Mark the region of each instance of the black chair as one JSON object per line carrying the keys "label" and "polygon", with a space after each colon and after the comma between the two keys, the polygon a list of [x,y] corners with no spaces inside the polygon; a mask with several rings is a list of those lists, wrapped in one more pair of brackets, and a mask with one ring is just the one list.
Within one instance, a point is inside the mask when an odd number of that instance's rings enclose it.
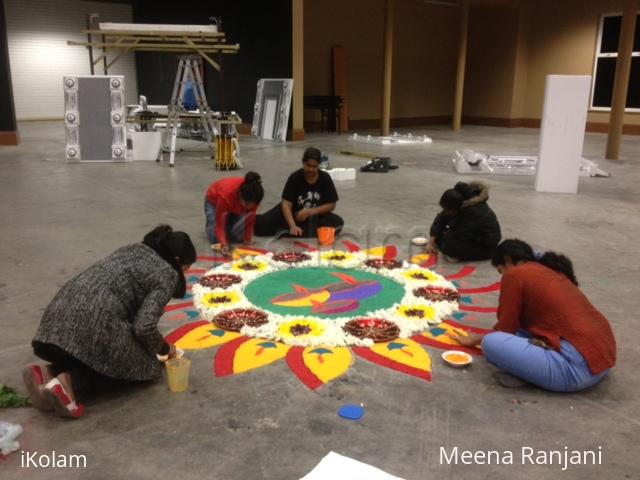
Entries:
{"label": "black chair", "polygon": [[341,96],[325,95],[311,95],[307,96],[304,96],[304,110],[320,110],[321,120],[321,131],[325,131],[325,120],[327,126],[326,130],[338,132],[340,131],[340,115],[343,104]]}

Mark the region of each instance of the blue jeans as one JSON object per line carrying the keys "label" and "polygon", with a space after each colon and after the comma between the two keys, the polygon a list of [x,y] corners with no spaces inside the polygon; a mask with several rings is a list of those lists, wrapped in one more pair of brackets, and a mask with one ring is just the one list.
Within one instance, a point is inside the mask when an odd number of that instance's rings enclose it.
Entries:
{"label": "blue jeans", "polygon": [[[241,243],[244,239],[244,229],[246,215],[228,214],[225,229],[229,243]],[[208,238],[211,244],[219,243],[219,239],[217,239],[215,230],[216,228],[216,207],[209,203],[205,196],[204,205],[204,209],[206,220],[205,230]]]}
{"label": "blue jeans", "polygon": [[560,351],[549,349],[530,343],[531,334],[522,330],[515,335],[502,332],[496,332],[486,335],[482,342],[482,349],[487,360],[492,364],[503,370],[543,389],[558,392],[575,392],[593,386],[608,374],[609,370],[593,375],[584,357],[578,352],[574,346],[565,340],[561,340],[561,346]]}

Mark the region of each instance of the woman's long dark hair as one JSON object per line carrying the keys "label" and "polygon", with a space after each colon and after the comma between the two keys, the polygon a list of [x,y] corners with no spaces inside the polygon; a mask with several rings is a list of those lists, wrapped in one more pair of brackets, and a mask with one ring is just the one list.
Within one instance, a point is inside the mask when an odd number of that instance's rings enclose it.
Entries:
{"label": "woman's long dark hair", "polygon": [[574,273],[573,266],[571,260],[564,255],[548,251],[537,258],[530,245],[523,241],[518,239],[509,239],[501,242],[496,248],[492,257],[491,262],[494,267],[501,265],[505,265],[508,259],[515,265],[520,262],[535,261],[553,270],[563,274],[573,283],[577,286],[578,282]]}
{"label": "woman's long dark hair", "polygon": [[181,232],[174,232],[171,226],[167,225],[160,225],[144,236],[143,243],[151,248],[162,258],[173,267],[178,274],[179,282],[174,294],[174,298],[183,298],[186,292],[186,280],[181,266],[192,265],[196,259],[196,250],[188,234]]}

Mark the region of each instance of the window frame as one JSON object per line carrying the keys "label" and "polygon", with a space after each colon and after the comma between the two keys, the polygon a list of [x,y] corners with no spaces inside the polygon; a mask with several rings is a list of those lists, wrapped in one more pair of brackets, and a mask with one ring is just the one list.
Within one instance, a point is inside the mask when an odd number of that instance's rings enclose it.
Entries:
{"label": "window frame", "polygon": [[[589,103],[589,111],[600,112],[611,112],[611,106],[607,107],[593,106],[594,99],[596,78],[598,63],[599,58],[618,58],[618,51],[610,53],[601,53],[600,51],[602,47],[602,37],[605,18],[616,17],[623,17],[623,12],[615,12],[613,13],[605,13],[601,14],[599,22],[598,33],[596,41],[594,60],[593,64],[591,88]],[[640,108],[626,107],[625,105],[625,113],[640,113]],[[640,51],[632,51],[632,57],[640,57]],[[640,28],[640,24],[638,20],[637,21],[636,29]],[[636,15],[640,15],[640,10],[639,10]]]}

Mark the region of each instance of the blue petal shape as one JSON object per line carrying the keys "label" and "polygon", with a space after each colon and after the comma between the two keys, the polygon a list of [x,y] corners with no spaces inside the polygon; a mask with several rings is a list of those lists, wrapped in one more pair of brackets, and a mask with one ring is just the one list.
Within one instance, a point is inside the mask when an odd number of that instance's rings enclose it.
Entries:
{"label": "blue petal shape", "polygon": [[276,344],[273,342],[262,342],[257,345],[264,348],[276,348]]}
{"label": "blue petal shape", "polygon": [[435,328],[431,328],[429,331],[432,335],[437,336],[443,335],[446,331],[445,329],[438,327],[433,327]]}
{"label": "blue petal shape", "polygon": [[317,348],[315,349],[310,351],[310,353],[315,353],[321,355],[326,354],[333,353],[333,351],[329,349],[325,348]]}
{"label": "blue petal shape", "polygon": [[472,304],[473,302],[473,301],[472,297],[468,296],[464,296],[466,297],[461,297],[460,300],[461,303]]}
{"label": "blue petal shape", "polygon": [[388,350],[392,351],[397,349],[401,349],[406,346],[405,344],[397,342],[390,342],[387,346]]}
{"label": "blue petal shape", "polygon": [[458,313],[454,313],[453,316],[456,320],[460,320],[464,319],[464,318],[467,314],[463,312],[456,312]]}
{"label": "blue petal shape", "polygon": [[199,277],[195,276],[190,276],[187,280],[186,279],[187,283],[194,283],[198,281],[199,279]]}
{"label": "blue petal shape", "polygon": [[191,319],[194,319],[199,317],[199,313],[196,311],[191,310],[186,312],[187,316]]}
{"label": "blue petal shape", "polygon": [[223,330],[219,329],[215,329],[213,330],[209,330],[209,333],[214,336],[218,337],[222,337],[224,336],[226,332]]}

